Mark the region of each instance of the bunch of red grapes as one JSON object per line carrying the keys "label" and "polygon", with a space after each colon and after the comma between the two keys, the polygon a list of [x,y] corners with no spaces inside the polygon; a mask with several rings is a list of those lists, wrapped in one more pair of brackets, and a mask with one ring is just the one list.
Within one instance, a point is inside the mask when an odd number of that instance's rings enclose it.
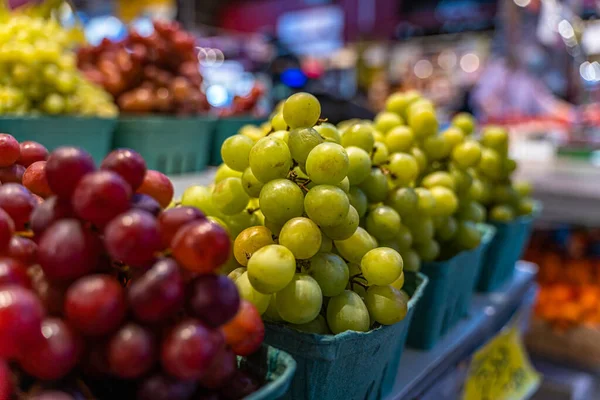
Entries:
{"label": "bunch of red grapes", "polygon": [[148,36],[143,36],[133,29],[124,40],[116,42],[105,39],[97,46],[81,47],[78,52],[78,66],[91,81],[102,86],[115,97],[121,112],[138,114],[153,113],[189,115],[208,112],[209,106],[205,94],[201,91],[202,77],[199,71],[199,62],[195,45],[195,38],[190,34],[182,30],[177,22],[154,21],[154,33]]}
{"label": "bunch of red grapes", "polygon": [[227,108],[220,110],[219,115],[222,117],[228,117],[238,115],[242,115],[251,113],[255,110],[258,103],[260,99],[263,95],[265,91],[263,85],[256,83],[252,88],[250,92],[245,96],[235,96],[231,105]]}
{"label": "bunch of red grapes", "polygon": [[18,143],[11,135],[0,134],[0,334],[0,400],[19,398],[54,400],[85,398],[106,399],[121,398],[147,400],[240,399],[260,387],[260,380],[238,367],[236,355],[250,355],[261,346],[265,328],[255,307],[240,298],[234,282],[216,272],[230,255],[230,239],[223,228],[207,219],[198,209],[187,207],[165,209],[173,198],[173,187],[168,178],[157,171],[147,170],[145,162],[138,153],[125,149],[115,150],[106,157],[98,170],[90,155],[77,147],[62,147],[50,153],[40,144],[33,142]]}

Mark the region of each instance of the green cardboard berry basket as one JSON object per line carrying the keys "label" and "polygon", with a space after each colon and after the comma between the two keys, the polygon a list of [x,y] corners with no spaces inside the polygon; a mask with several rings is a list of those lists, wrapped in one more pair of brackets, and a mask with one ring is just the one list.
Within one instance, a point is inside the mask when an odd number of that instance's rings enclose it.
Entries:
{"label": "green cardboard berry basket", "polygon": [[231,136],[235,135],[244,125],[258,125],[265,121],[265,119],[258,118],[250,116],[246,116],[242,117],[235,117],[219,119],[215,127],[213,138],[211,155],[210,160],[210,165],[215,166],[222,164],[221,147],[224,141]]}
{"label": "green cardboard berry basket", "polygon": [[239,357],[239,363],[242,368],[246,367],[250,371],[264,377],[265,383],[260,389],[244,399],[248,400],[272,400],[282,398],[288,391],[293,377],[296,370],[296,363],[292,356],[281,350],[269,346],[263,345],[257,352],[247,357]]}
{"label": "green cardboard berry basket", "polygon": [[534,221],[541,213],[542,209],[541,203],[537,202],[531,215],[519,217],[508,223],[490,222],[491,225],[495,227],[497,232],[484,257],[484,265],[479,278],[477,289],[481,292],[491,292],[497,290],[506,282],[511,278],[517,261],[521,258],[530,238]]}
{"label": "green cardboard berry basket", "polygon": [[369,400],[380,399],[392,389],[410,322],[415,308],[427,283],[427,279],[424,275],[407,272],[405,288],[411,298],[408,305],[409,312],[403,321],[391,326],[380,326],[368,332],[349,331],[336,335],[322,335],[300,332],[280,324],[267,323],[265,342],[274,347],[282,349],[292,355],[297,363],[297,371],[285,399],[304,400]]}
{"label": "green cardboard berry basket", "polygon": [[33,140],[40,143],[47,147],[50,151],[61,146],[74,146],[82,148],[89,152],[98,164],[110,150],[114,130],[117,120],[115,119],[92,117],[64,116],[16,116],[14,117],[0,117],[0,132],[11,134],[19,141]]}
{"label": "green cardboard berry basket", "polygon": [[157,170],[163,173],[172,175],[202,171],[207,167],[209,161],[213,130],[216,124],[216,118],[209,116],[181,117],[163,116],[122,116],[118,121],[114,136],[113,148],[130,148],[140,153],[145,159],[149,169]]}
{"label": "green cardboard berry basket", "polygon": [[482,231],[482,239],[480,245],[473,250],[461,252],[449,260],[423,263],[420,272],[426,275],[429,279],[429,283],[415,311],[415,316],[408,334],[408,346],[425,350],[432,349],[442,337],[464,317],[468,315],[472,300],[473,293],[482,265],[485,251],[491,242],[495,232],[493,227],[481,224],[477,227]]}

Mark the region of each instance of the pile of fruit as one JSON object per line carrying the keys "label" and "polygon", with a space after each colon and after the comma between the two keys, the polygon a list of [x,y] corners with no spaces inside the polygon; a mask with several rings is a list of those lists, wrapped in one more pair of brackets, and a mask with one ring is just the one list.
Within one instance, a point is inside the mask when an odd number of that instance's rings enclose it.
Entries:
{"label": "pile of fruit", "polygon": [[97,169],[90,155],[78,148],[62,147],[49,154],[43,146],[32,142],[18,143],[11,135],[1,134],[0,139],[0,358],[0,398],[57,399],[94,398],[103,399],[122,398],[146,400],[175,400],[219,398],[240,399],[259,388],[261,381],[249,372],[238,368],[236,355],[247,355],[258,350],[264,335],[264,327],[258,312],[252,304],[240,298],[237,288],[230,279],[215,272],[230,255],[230,240],[226,231],[194,207],[167,208],[173,196],[173,186],[166,176],[148,169],[141,156],[130,150],[114,150]]}
{"label": "pile of fruit", "polygon": [[141,114],[154,113],[191,115],[205,112],[210,108],[205,95],[201,90],[202,77],[199,71],[199,62],[195,47],[195,40],[192,35],[182,30],[177,22],[154,21],[154,33],[148,36],[144,36],[132,29],[126,38],[121,41],[115,42],[105,39],[97,46],[83,47],[79,49],[77,62],[80,69],[91,81],[103,87],[116,98],[120,110],[125,113]]}
{"label": "pile of fruit", "polygon": [[41,113],[54,115],[67,114],[90,116],[113,117],[118,113],[110,95],[100,88],[87,80],[77,69],[75,55],[71,48],[74,43],[72,35],[53,20],[49,20],[17,14],[0,24],[0,115],[17,115]]}

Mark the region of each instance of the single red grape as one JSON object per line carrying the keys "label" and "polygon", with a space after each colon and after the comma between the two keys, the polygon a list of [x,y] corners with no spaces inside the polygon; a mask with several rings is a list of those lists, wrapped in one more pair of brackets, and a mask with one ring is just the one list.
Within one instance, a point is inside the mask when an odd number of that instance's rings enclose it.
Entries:
{"label": "single red grape", "polygon": [[112,258],[132,266],[144,266],[153,261],[156,253],[162,249],[158,227],[158,224],[154,216],[144,211],[138,210],[131,210],[120,215],[111,221],[107,226],[105,230],[105,243],[108,251]]}
{"label": "single red grape", "polygon": [[146,373],[154,364],[156,356],[154,339],[148,330],[136,324],[129,323],[118,330],[111,338],[108,345],[108,362],[112,373],[120,378],[129,379],[136,378]]}
{"label": "single red grape", "polygon": [[240,305],[240,300],[237,289],[233,281],[226,276],[220,275],[201,275],[194,279],[189,286],[188,306],[190,313],[212,327],[218,327],[224,324],[236,316]]}
{"label": "single red grape", "polygon": [[33,193],[43,198],[51,197],[52,193],[48,183],[45,170],[46,168],[46,161],[37,161],[29,166],[25,171],[22,177],[22,181],[23,185]]}
{"label": "single red grape", "polygon": [[69,202],[54,196],[47,199],[42,203],[36,206],[31,215],[30,226],[36,236],[37,237],[43,233],[47,228],[55,222],[62,219],[72,218],[76,217]]}
{"label": "single red grape", "polygon": [[0,185],[0,207],[10,216],[14,223],[16,231],[24,231],[29,220],[32,212],[37,203],[32,194],[24,187],[18,184],[11,183]]}
{"label": "single red grape", "polygon": [[129,303],[134,315],[138,320],[151,323],[163,320],[175,314],[182,306],[185,293],[184,288],[184,283],[179,270],[179,267],[175,261],[171,259],[162,259],[157,262],[139,278],[133,281],[128,291],[128,297]]}
{"label": "single red grape", "polygon": [[16,164],[6,167],[0,168],[0,181],[4,183],[17,183],[21,185],[24,173],[27,170],[22,165]]}
{"label": "single red grape", "polygon": [[20,349],[40,339],[41,333],[40,329],[44,313],[43,307],[38,299],[33,292],[19,286],[13,285],[8,285],[0,288],[0,328],[0,357],[7,358],[18,356]]}
{"label": "single red grape", "polygon": [[29,374],[43,380],[55,380],[61,378],[71,371],[78,361],[79,351],[79,345],[77,336],[72,330],[63,320],[56,318],[47,318],[42,322],[41,331],[43,338],[38,342],[24,349],[19,359],[20,366]]}
{"label": "single red grape", "polygon": [[25,141],[20,144],[20,156],[17,162],[18,163],[26,168],[30,165],[37,161],[43,161],[47,160],[49,153],[47,149],[41,144],[37,142],[31,141]]}
{"label": "single red grape", "polygon": [[26,288],[31,288],[31,281],[27,272],[27,267],[16,259],[5,257],[0,257],[0,287],[4,285],[11,284],[17,285]]}
{"label": "single red grape", "polygon": [[155,375],[145,379],[140,385],[137,394],[137,400],[190,400],[196,389],[196,383],[193,381],[180,381],[165,375]]}
{"label": "single red grape", "polygon": [[60,147],[52,152],[47,159],[46,170],[46,174],[49,185],[53,193],[62,198],[69,200],[80,180],[87,174],[95,170],[95,166],[94,161],[90,154],[81,149],[73,147]]}
{"label": "single red grape", "polygon": [[117,329],[125,317],[126,305],[123,289],[117,280],[107,275],[90,275],[79,279],[69,287],[66,294],[64,310],[71,325],[84,334],[90,336],[101,336]]}
{"label": "single red grape", "polygon": [[220,393],[226,400],[237,400],[242,399],[257,391],[260,386],[257,380],[245,371],[237,370],[235,374],[225,387],[222,388]]}
{"label": "single red grape", "polygon": [[6,255],[22,263],[27,266],[37,263],[37,244],[32,240],[24,237],[18,236],[13,236],[10,241],[8,248],[6,251]]}
{"label": "single red grape", "polygon": [[103,226],[118,215],[128,210],[130,206],[131,191],[126,181],[121,178],[118,174],[108,171],[98,171],[86,175],[79,182],[73,194],[72,200],[73,208],[79,217],[96,225]]}
{"label": "single red grape", "polygon": [[76,279],[94,271],[97,265],[101,250],[101,243],[97,237],[77,220],[73,219],[66,219],[56,222],[46,229],[39,240],[38,255],[39,263],[48,279],[64,281]]}
{"label": "single red grape", "polygon": [[42,304],[49,315],[62,316],[65,296],[69,283],[59,282],[50,282],[48,280],[39,266],[33,266],[29,268],[33,288]]}
{"label": "single red grape", "polygon": [[228,323],[221,328],[225,336],[226,342],[237,355],[246,356],[255,352],[260,346],[264,338],[265,328],[259,313],[254,305],[246,300],[242,300],[237,315]]}
{"label": "single red grape", "polygon": [[154,216],[158,216],[161,212],[162,208],[158,202],[153,198],[147,195],[139,193],[137,193],[132,196],[131,206],[132,208],[142,210],[148,212]]}
{"label": "single red grape", "polygon": [[0,167],[7,167],[15,163],[19,159],[20,153],[20,147],[18,141],[12,136],[8,134],[0,133]]}
{"label": "single red grape", "polygon": [[13,392],[12,374],[10,369],[8,365],[4,359],[0,359],[0,399],[10,399]]}
{"label": "single red grape", "polygon": [[230,254],[231,243],[228,234],[222,227],[207,220],[202,220],[185,224],[177,233],[173,239],[171,246],[173,252],[173,256],[182,266],[191,271],[201,273],[212,273],[227,261]]}
{"label": "single red grape", "polygon": [[237,357],[231,349],[224,347],[216,357],[208,371],[199,380],[202,386],[211,389],[217,389],[223,387],[235,375],[237,368]]}
{"label": "single red grape", "polygon": [[146,174],[147,167],[144,158],[138,153],[129,149],[117,149],[108,154],[101,164],[101,169],[113,171],[118,174],[129,184],[132,191],[136,191],[141,185]]}
{"label": "single red grape", "polygon": [[173,376],[179,379],[188,380],[197,379],[204,375],[209,369],[215,358],[224,346],[224,339],[222,333],[217,330],[213,330],[196,320],[187,320],[177,324],[163,341],[161,353],[161,361],[164,369]]}
{"label": "single red grape", "polygon": [[166,208],[170,203],[173,197],[174,193],[173,185],[167,176],[155,170],[148,170],[145,176],[142,184],[137,190],[138,193],[146,194],[156,199],[163,208]]}
{"label": "single red grape", "polygon": [[190,207],[182,206],[166,210],[159,215],[158,220],[163,246],[166,248],[170,247],[172,240],[179,229],[186,224],[193,221],[206,219],[204,214],[198,209],[194,207]]}
{"label": "single red grape", "polygon": [[15,228],[14,223],[12,219],[4,210],[0,208],[0,251],[3,251],[8,248]]}

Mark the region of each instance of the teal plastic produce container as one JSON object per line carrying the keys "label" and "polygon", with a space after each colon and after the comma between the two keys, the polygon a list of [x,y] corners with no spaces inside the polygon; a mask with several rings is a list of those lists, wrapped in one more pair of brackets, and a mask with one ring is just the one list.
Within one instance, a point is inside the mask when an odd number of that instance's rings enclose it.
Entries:
{"label": "teal plastic produce container", "polygon": [[219,119],[216,124],[213,137],[212,145],[212,149],[210,157],[210,165],[217,166],[222,163],[221,151],[221,147],[224,141],[231,136],[236,135],[241,128],[246,125],[259,125],[266,120],[250,116],[246,116],[244,117],[235,117]]}
{"label": "teal plastic produce container", "polygon": [[428,351],[454,326],[464,317],[467,316],[471,305],[474,288],[481,270],[485,251],[489,245],[494,235],[494,229],[484,225],[478,225],[482,233],[482,239],[480,245],[474,250],[461,252],[449,260],[423,263],[420,272],[426,275],[429,279],[429,283],[425,290],[423,297],[416,307],[415,314],[408,335],[408,346]]}
{"label": "teal plastic produce container", "polygon": [[121,117],[118,121],[114,137],[113,148],[130,148],[140,153],[145,159],[149,169],[157,170],[163,173],[172,175],[202,171],[208,166],[213,132],[217,119],[211,116],[189,117],[140,116],[138,117]]}
{"label": "teal plastic produce container", "polygon": [[238,362],[242,368],[246,368],[259,376],[264,378],[265,384],[257,391],[246,397],[246,400],[272,400],[282,398],[288,391],[293,377],[296,370],[296,362],[290,355],[283,351],[269,346],[263,345],[257,352],[247,357],[239,357]]}
{"label": "teal plastic produce container", "polygon": [[530,238],[534,221],[541,213],[542,209],[541,203],[536,203],[534,211],[531,215],[517,218],[513,222],[506,223],[490,222],[491,225],[495,227],[497,232],[484,257],[484,261],[483,266],[477,287],[480,292],[490,292],[498,289],[511,278],[517,261],[521,258]]}
{"label": "teal plastic produce container", "polygon": [[411,297],[408,307],[409,312],[404,320],[392,326],[380,326],[368,332],[349,331],[336,335],[322,335],[300,332],[281,324],[267,323],[265,342],[274,347],[282,349],[292,355],[296,361],[298,367],[289,392],[285,395],[285,399],[304,400],[368,400],[381,399],[393,386],[406,336],[414,308],[418,302],[428,279],[420,274],[407,273],[405,289]]}
{"label": "teal plastic produce container", "polygon": [[39,142],[51,150],[63,146],[74,146],[82,148],[90,153],[96,162],[100,163],[110,150],[114,130],[117,120],[104,118],[68,116],[26,116],[22,117],[0,117],[0,132],[11,134],[20,142],[28,140]]}

